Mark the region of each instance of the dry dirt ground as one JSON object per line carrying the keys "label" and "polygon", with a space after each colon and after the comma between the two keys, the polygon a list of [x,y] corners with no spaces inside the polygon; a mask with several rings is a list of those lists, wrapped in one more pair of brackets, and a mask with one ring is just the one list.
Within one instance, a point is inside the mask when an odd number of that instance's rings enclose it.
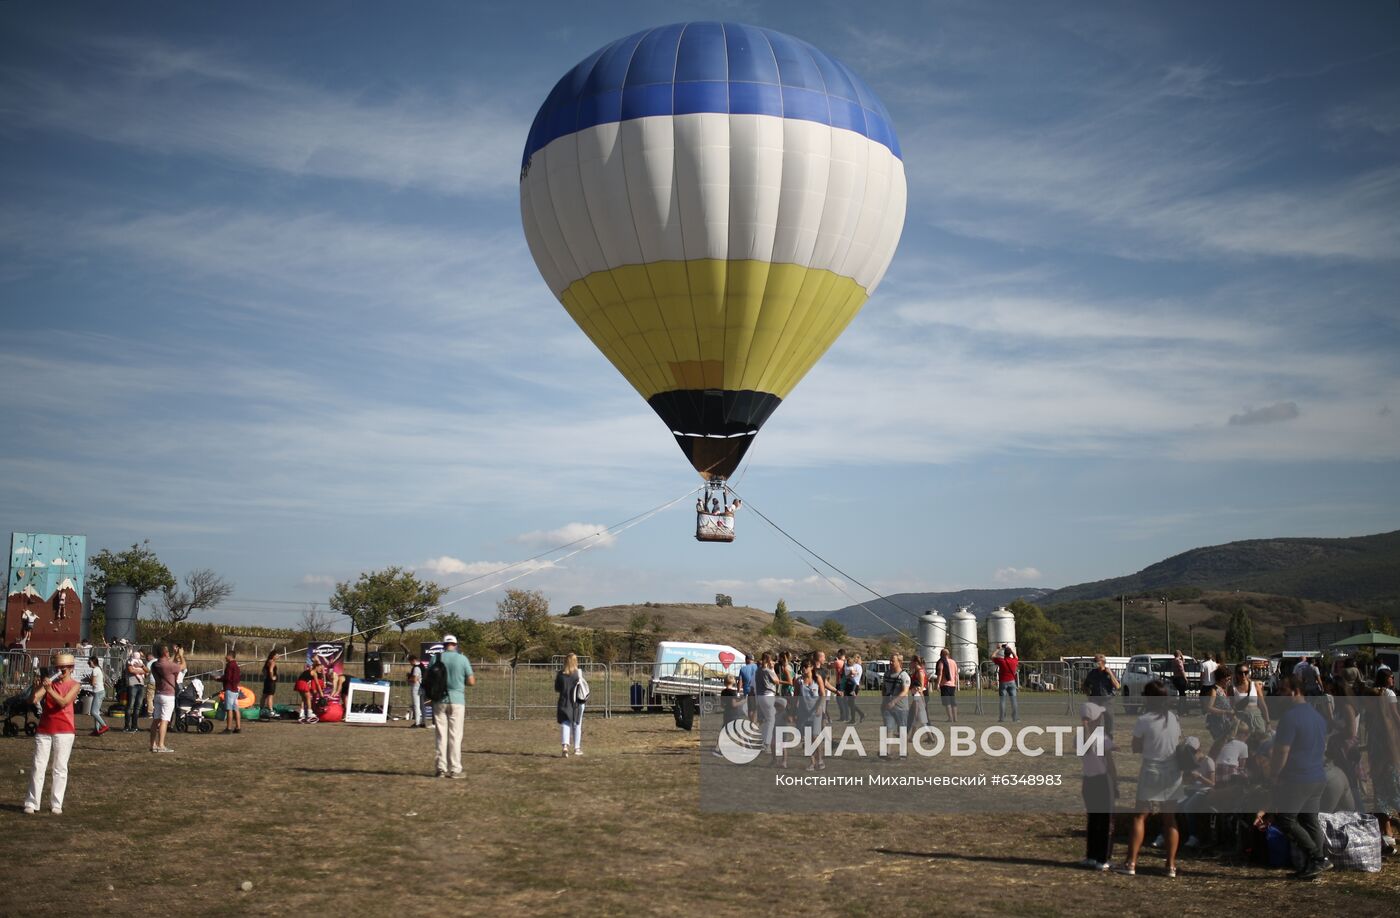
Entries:
{"label": "dry dirt ground", "polygon": [[1164,878],[1159,854],[1144,853],[1137,879],[1094,874],[1068,866],[1082,854],[1081,818],[1061,815],[1001,816],[741,815],[698,812],[698,738],[675,729],[668,715],[589,719],[583,759],[560,759],[551,716],[518,721],[469,720],[465,747],[466,781],[431,778],[432,731],[390,726],[251,724],[239,736],[175,734],[172,755],[150,755],[144,736],[78,737],[64,816],[25,816],[20,809],[33,747],[25,738],[0,740],[0,826],[10,871],[0,890],[0,914],[20,916],[82,911],[114,915],[394,915],[442,896],[439,912],[689,915],[767,912],[779,901],[811,915],[926,914],[941,903],[961,915],[1202,914],[1251,903],[1287,902],[1290,912],[1384,914],[1400,892],[1400,863],[1377,875],[1331,873],[1312,885],[1289,881],[1283,873],[1186,860],[1180,880]]}

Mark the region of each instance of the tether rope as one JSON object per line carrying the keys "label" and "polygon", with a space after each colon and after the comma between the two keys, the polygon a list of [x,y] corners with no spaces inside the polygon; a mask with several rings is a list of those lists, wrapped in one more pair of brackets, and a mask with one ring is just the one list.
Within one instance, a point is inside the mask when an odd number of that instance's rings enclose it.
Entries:
{"label": "tether rope", "polygon": [[[903,612],[917,618],[915,614],[841,569],[793,536],[751,504],[748,500],[744,500],[743,506],[751,510],[768,525],[789,541],[837,573],[869,592],[878,599],[888,603]],[[841,584],[829,577],[813,565],[808,560],[797,555],[806,565],[836,589],[887,627],[909,640],[913,640],[912,636],[900,628],[887,621],[863,602],[850,594]]]}

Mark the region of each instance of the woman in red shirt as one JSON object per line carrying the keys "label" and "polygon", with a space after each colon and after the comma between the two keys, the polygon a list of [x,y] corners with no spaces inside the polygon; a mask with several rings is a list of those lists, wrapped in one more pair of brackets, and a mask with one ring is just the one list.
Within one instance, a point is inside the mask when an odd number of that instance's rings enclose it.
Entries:
{"label": "woman in red shirt", "polygon": [[23,809],[26,814],[35,814],[39,807],[47,772],[52,771],[51,810],[54,815],[61,815],[68,774],[68,763],[75,737],[74,702],[80,691],[80,684],[72,678],[76,658],[70,653],[60,653],[55,660],[57,674],[35,682],[32,702],[39,707],[41,712],[36,734],[36,744],[29,787]]}

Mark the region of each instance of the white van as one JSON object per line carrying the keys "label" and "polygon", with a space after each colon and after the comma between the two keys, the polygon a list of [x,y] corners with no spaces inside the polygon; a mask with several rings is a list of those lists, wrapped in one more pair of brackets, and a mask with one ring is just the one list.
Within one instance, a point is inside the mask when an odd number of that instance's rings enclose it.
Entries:
{"label": "white van", "polygon": [[708,714],[718,710],[718,697],[724,686],[724,676],[731,675],[738,679],[739,670],[744,663],[744,653],[728,645],[702,643],[663,641],[658,644],[649,690],[654,703],[671,708],[678,726],[690,730],[696,709]]}

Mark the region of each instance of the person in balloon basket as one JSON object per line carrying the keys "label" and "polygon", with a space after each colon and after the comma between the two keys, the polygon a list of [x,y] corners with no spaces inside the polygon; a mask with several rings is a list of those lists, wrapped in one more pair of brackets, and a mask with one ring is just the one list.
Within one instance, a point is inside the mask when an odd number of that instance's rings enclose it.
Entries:
{"label": "person in balloon basket", "polygon": [[464,776],[461,758],[461,750],[465,713],[465,688],[475,685],[475,677],[469,659],[458,651],[457,638],[449,634],[443,638],[443,651],[438,661],[445,671],[445,681],[432,698],[435,739],[435,756],[436,776],[459,779]]}
{"label": "person in balloon basket", "polygon": [[225,656],[225,667],[220,679],[223,689],[223,701],[225,713],[225,727],[222,733],[241,733],[241,711],[238,703],[241,691],[241,669],[236,660],[234,651],[230,649]]}
{"label": "person in balloon basket", "polygon": [[74,703],[81,689],[80,685],[72,676],[75,665],[74,655],[62,652],[55,659],[56,673],[36,679],[31,696],[32,703],[40,708],[40,717],[35,736],[36,743],[27,795],[23,807],[24,812],[31,815],[37,813],[41,801],[46,775],[51,772],[52,778],[50,795],[51,813],[61,816],[68,777],[68,764],[75,736]]}

